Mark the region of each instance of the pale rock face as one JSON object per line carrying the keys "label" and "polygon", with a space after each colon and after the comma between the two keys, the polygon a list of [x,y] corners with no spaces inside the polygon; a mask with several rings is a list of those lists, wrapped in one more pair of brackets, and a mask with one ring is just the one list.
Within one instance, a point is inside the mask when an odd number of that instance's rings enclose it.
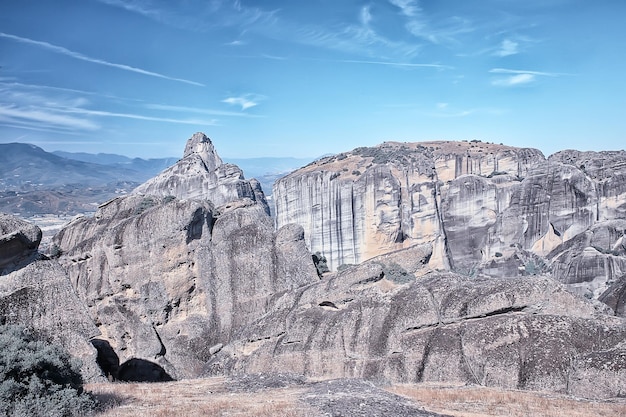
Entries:
{"label": "pale rock face", "polygon": [[200,199],[210,200],[217,206],[243,198],[248,198],[258,202],[269,212],[269,207],[260,189],[258,181],[246,181],[240,168],[232,164],[224,164],[216,152],[210,139],[201,133],[196,133],[187,142],[183,158],[174,165],[138,187],[132,192],[136,194],[162,196],[172,196],[182,199]]}
{"label": "pale rock face", "polygon": [[204,135],[196,134],[188,142],[184,158],[175,165],[137,189],[132,195],[104,203],[93,217],[76,219],[54,237],[54,243],[63,251],[60,261],[66,269],[79,297],[88,307],[101,333],[97,344],[101,347],[111,346],[113,367],[106,371],[115,377],[121,377],[137,359],[161,367],[164,374],[176,378],[197,377],[207,359],[230,341],[233,334],[267,312],[273,295],[319,280],[311,256],[304,243],[302,228],[296,225],[286,226],[275,232],[272,219],[268,216],[265,198],[258,182],[244,180],[237,166],[222,164],[211,143]]}
{"label": "pale rock face", "polygon": [[[492,278],[471,278],[450,273],[425,272],[432,247],[422,245],[384,255],[325,278],[322,282],[302,287],[278,297],[272,311],[235,335],[235,340],[210,359],[206,368],[206,374],[261,372],[292,372],[315,378],[360,378],[404,383],[425,382],[463,383],[567,393],[596,398],[616,396],[625,388],[623,368],[616,366],[621,363],[626,330],[623,320],[606,315],[601,307],[571,295],[557,282],[546,277]],[[406,274],[398,274],[397,262],[410,267]],[[617,367],[606,368],[607,363]]]}
{"label": "pale rock face", "polygon": [[[315,162],[277,181],[274,188],[277,226],[295,222],[304,228],[306,241],[312,252],[322,252],[333,271],[343,264],[355,264],[381,254],[418,244],[429,243],[433,245],[432,268],[444,270],[450,268],[463,274],[522,275],[553,271],[555,276],[577,292],[597,298],[624,270],[625,256],[594,251],[589,241],[587,249],[578,245],[575,253],[556,255],[568,248],[567,242],[594,228],[600,222],[626,218],[626,152],[592,152],[562,151],[547,159],[537,150],[482,143],[449,142],[400,143],[389,142],[372,148],[361,148]],[[623,244],[626,227],[611,231],[611,247],[603,247],[605,252]]]}

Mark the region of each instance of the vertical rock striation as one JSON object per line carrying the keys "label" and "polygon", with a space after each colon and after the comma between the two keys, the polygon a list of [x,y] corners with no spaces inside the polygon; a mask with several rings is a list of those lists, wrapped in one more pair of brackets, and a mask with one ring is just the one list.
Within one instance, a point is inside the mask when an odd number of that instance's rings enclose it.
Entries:
{"label": "vertical rock striation", "polygon": [[465,275],[521,275],[552,271],[555,277],[580,293],[597,298],[618,277],[623,275],[626,259],[620,251],[623,246],[626,229],[613,221],[626,218],[626,152],[593,152],[561,151],[547,159],[537,150],[474,142],[385,143],[371,148],[362,148],[319,160],[277,181],[274,188],[277,227],[290,223],[301,224],[305,231],[305,239],[312,252],[322,252],[333,271],[343,264],[356,264],[380,254],[418,244],[431,243],[434,248],[430,266],[439,269],[450,268]]}

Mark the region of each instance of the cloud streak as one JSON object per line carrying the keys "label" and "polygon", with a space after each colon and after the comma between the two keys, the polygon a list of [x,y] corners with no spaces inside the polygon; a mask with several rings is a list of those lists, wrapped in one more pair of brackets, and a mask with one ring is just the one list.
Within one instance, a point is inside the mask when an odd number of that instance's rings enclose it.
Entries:
{"label": "cloud streak", "polygon": [[49,51],[83,61],[127,71],[149,76],[192,85],[204,87],[204,84],[197,82],[185,79],[173,77],[162,74],[123,64],[114,63],[100,59],[87,56],[81,53],[70,50],[69,49],[42,41],[35,40],[1,32],[0,33],[0,37],[13,40],[14,41],[39,47]]}
{"label": "cloud streak", "polygon": [[509,76],[492,80],[491,84],[495,86],[506,87],[512,87],[530,84],[536,81],[538,77],[556,77],[570,75],[565,73],[548,72],[524,70],[498,68],[494,68],[488,71],[493,74],[507,74]]}
{"label": "cloud streak", "polygon": [[445,65],[439,64],[413,63],[391,62],[379,61],[357,60],[338,60],[337,62],[349,63],[360,64],[377,65],[392,66],[400,67],[417,68],[425,68],[448,69],[452,69],[453,67]]}
{"label": "cloud streak", "polygon": [[229,97],[221,101],[224,103],[237,106],[240,106],[242,111],[246,110],[253,107],[257,106],[264,97],[262,96],[250,94],[245,95],[236,97]]}
{"label": "cloud streak", "polygon": [[149,104],[145,106],[150,109],[168,111],[187,113],[193,113],[209,115],[220,116],[235,117],[258,118],[263,116],[256,115],[240,112],[198,108],[183,106],[179,106],[156,104]]}

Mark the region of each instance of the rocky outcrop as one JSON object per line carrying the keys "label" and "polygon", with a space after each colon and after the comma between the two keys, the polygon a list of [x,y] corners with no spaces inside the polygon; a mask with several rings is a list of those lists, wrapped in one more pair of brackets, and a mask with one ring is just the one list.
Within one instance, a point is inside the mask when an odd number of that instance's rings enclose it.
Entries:
{"label": "rocky outcrop", "polygon": [[[142,380],[195,377],[200,375],[289,372],[316,378],[352,378],[400,382],[450,382],[560,392],[595,398],[616,397],[626,392],[624,361],[626,325],[619,311],[621,288],[609,294],[602,288],[620,282],[614,277],[601,282],[598,276],[621,272],[622,220],[609,217],[621,210],[620,204],[598,203],[598,181],[571,164],[546,159],[538,151],[477,143],[384,144],[376,148],[362,148],[314,163],[276,183],[278,229],[266,212],[262,191],[254,182],[218,174],[236,169],[223,166],[205,136],[193,135],[180,162],[127,197],[115,199],[101,206],[93,217],[76,219],[54,238],[64,265],[80,299],[86,304],[102,335],[95,341],[100,361],[114,378]],[[567,271],[589,247],[606,258],[605,269],[585,260],[575,283]],[[580,281],[595,284],[591,297],[599,296],[606,304],[568,292],[565,288]],[[318,275],[309,249],[321,251],[336,272]]]}
{"label": "rocky outcrop", "polygon": [[[546,277],[533,276],[513,278],[472,278],[451,273],[430,272],[418,278],[387,258],[378,258],[327,277],[323,281],[282,294],[273,313],[266,315],[237,335],[237,342],[225,347],[208,362],[207,374],[259,372],[293,372],[316,378],[359,378],[397,382],[444,382],[561,392],[590,397],[608,397],[622,395],[625,389],[623,359],[626,328],[623,321],[606,315],[602,305],[590,303],[567,292],[561,284]],[[406,254],[395,253],[395,259],[418,259],[426,266],[431,251],[424,245],[418,250],[413,248]]]}
{"label": "rocky outcrop", "polygon": [[[206,137],[197,133],[188,142],[184,158],[159,176],[140,187],[131,196],[115,199],[102,205],[94,216],[77,219],[55,236],[54,241],[63,254],[60,259],[80,297],[88,307],[102,335],[97,343],[110,368],[108,372],[114,377],[145,380],[146,374],[177,378],[197,376],[206,361],[223,346],[231,341],[232,335],[267,313],[274,295],[318,280],[311,257],[305,246],[301,227],[293,225],[275,231],[261,190],[257,183],[240,178],[240,170],[233,166],[224,166]],[[225,171],[237,174],[224,176]]]}
{"label": "rocky outcrop", "polygon": [[516,276],[549,272],[579,293],[596,298],[619,276],[625,273],[626,261],[623,242],[626,229],[622,223],[626,213],[626,152],[590,152],[562,151],[547,159],[537,150],[474,142],[385,143],[374,148],[361,148],[317,161],[277,181],[274,188],[277,226],[295,222],[303,226],[308,247],[326,257],[332,271],[344,264],[355,264],[381,254],[418,244],[430,243],[434,247],[429,266],[442,270],[450,269],[466,275]]}
{"label": "rocky outcrop", "polygon": [[36,253],[37,249],[42,238],[42,231],[36,226],[18,218],[4,213],[0,213],[0,270],[13,266]]}
{"label": "rocky outcrop", "polygon": [[96,351],[89,342],[90,338],[97,335],[98,331],[84,306],[75,293],[64,270],[56,261],[46,259],[36,252],[41,236],[41,231],[38,227],[6,214],[0,214],[0,229],[5,237],[14,237],[3,241],[9,241],[8,245],[0,245],[0,255],[5,256],[10,255],[10,262],[3,264],[4,268],[0,270],[0,324],[12,324],[24,326],[38,333],[39,336],[59,345],[68,350],[70,354],[81,359],[83,375],[87,380],[93,380],[101,374],[96,364]]}
{"label": "rocky outcrop", "polygon": [[264,207],[269,215],[269,208],[261,189],[258,181],[246,181],[240,168],[232,164],[225,164],[217,154],[210,139],[202,133],[195,133],[187,142],[183,158],[175,164],[158,175],[136,188],[132,193],[165,197],[172,196],[182,199],[190,199],[211,200],[213,204],[217,206],[243,198],[248,198],[257,202]]}

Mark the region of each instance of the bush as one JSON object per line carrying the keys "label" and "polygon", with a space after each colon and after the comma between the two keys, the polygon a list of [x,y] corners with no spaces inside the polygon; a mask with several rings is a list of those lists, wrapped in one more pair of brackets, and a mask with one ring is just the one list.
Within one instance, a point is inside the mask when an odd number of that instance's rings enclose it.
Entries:
{"label": "bush", "polygon": [[82,391],[82,377],[79,370],[80,365],[59,347],[35,338],[29,331],[21,327],[2,325],[0,329],[0,416],[41,416],[60,417],[85,415],[94,410],[95,402],[90,396]]}

